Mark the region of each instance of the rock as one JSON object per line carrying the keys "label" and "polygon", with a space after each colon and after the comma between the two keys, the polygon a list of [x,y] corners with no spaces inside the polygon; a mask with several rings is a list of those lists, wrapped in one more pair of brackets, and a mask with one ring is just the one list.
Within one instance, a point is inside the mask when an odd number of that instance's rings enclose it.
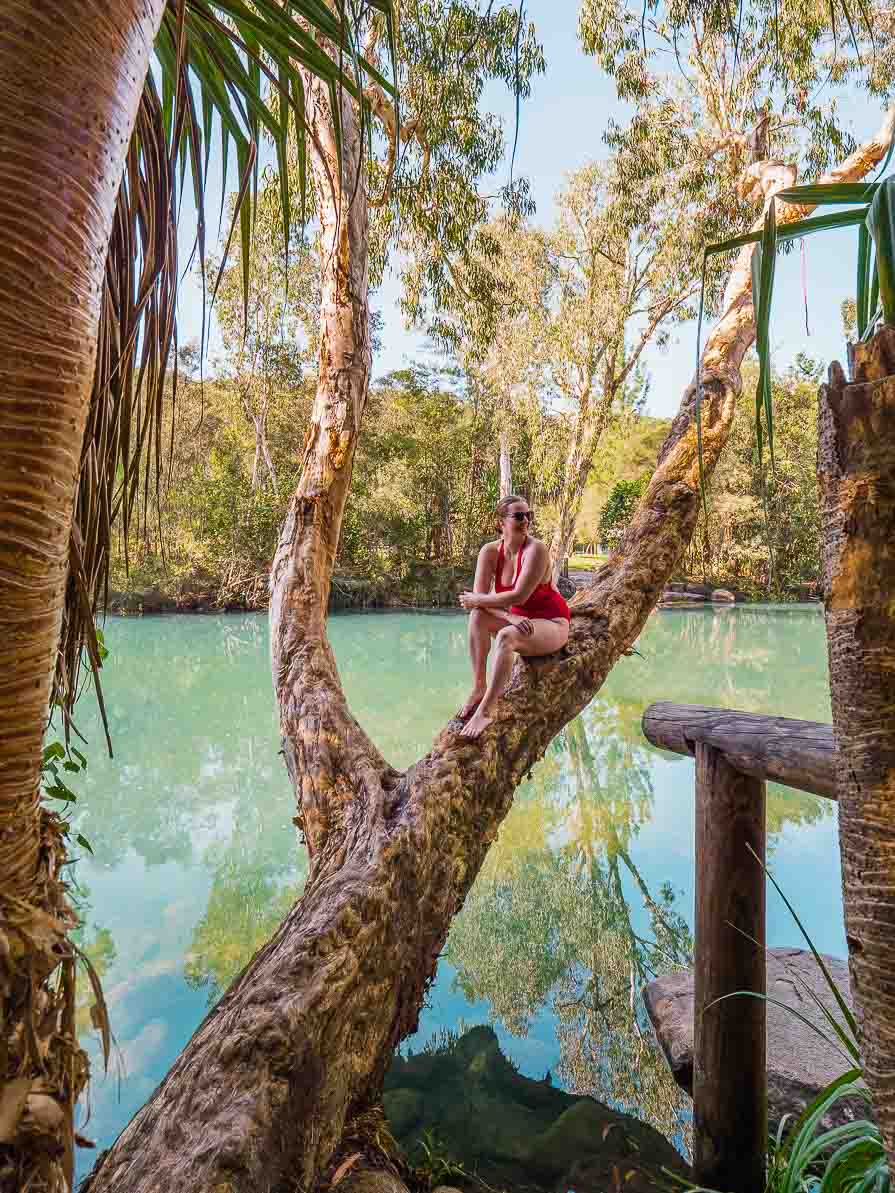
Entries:
{"label": "rock", "polygon": [[[785,1008],[768,1003],[767,1018],[768,1114],[770,1127],[775,1128],[785,1114],[798,1113],[849,1066],[843,1056]],[[644,1000],[661,1047],[678,1084],[692,1096],[694,999],[692,972],[678,972],[654,980],[644,988]],[[769,949],[767,961],[767,995],[792,1008],[830,1036],[830,1029],[818,1007],[805,989],[806,984],[841,1023],[841,1013],[811,952],[795,949]],[[870,1115],[866,1101],[857,1097],[840,1102],[823,1122],[828,1127]],[[840,993],[851,1008],[851,1000],[847,962],[827,956],[823,958]]]}
{"label": "rock", "polygon": [[[392,1133],[413,1163],[425,1160],[420,1142],[428,1131],[429,1147],[435,1139],[437,1153],[496,1189],[528,1189],[533,1193],[575,1188],[576,1193],[604,1193],[618,1185],[630,1193],[653,1193],[662,1167],[684,1175],[689,1170],[673,1146],[649,1125],[588,1098],[576,1097],[545,1081],[521,1076],[502,1053],[493,1029],[477,1026],[451,1042],[416,1056],[396,1058],[386,1078],[384,1105]],[[419,1117],[410,1127],[400,1114],[419,1109]]]}
{"label": "rock", "polygon": [[713,590],[711,585],[688,581],[683,582],[675,582],[667,584],[667,589],[672,592],[685,593],[689,594],[694,598],[708,598]]}
{"label": "rock", "polygon": [[561,576],[557,582],[556,586],[561,595],[568,600],[578,591],[578,585],[568,577]]}
{"label": "rock", "polygon": [[719,588],[711,590],[710,598],[712,602],[721,602],[732,603],[736,601],[736,596],[734,592],[728,589]]}
{"label": "rock", "polygon": [[680,590],[676,589],[666,589],[662,594],[660,599],[663,604],[684,604],[703,603],[703,597],[684,590]]}

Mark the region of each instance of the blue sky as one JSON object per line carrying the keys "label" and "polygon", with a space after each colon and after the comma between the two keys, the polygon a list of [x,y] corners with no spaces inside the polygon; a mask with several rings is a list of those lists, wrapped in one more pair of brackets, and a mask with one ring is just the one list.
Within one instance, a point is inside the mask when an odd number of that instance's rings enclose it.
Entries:
{"label": "blue sky", "polygon": [[[550,224],[554,198],[569,171],[607,154],[602,137],[610,117],[624,118],[625,108],[617,102],[613,84],[581,49],[577,38],[577,5],[570,0],[529,0],[527,11],[544,46],[548,72],[536,80],[531,98],[523,105],[515,172],[528,176],[537,206],[535,223]],[[800,351],[826,362],[845,355],[839,308],[843,299],[853,296],[856,265],[856,236],[852,230],[843,230],[807,241],[806,252],[810,336],[806,335],[799,252],[779,257],[772,331],[775,364],[783,367]],[[678,327],[669,348],[649,350],[645,358],[651,381],[647,410],[655,415],[672,416],[695,367],[696,325]],[[371,300],[383,317],[382,347],[373,364],[376,377],[427,356],[425,334],[404,326],[399,307],[399,288],[396,277],[390,275]],[[874,133],[882,114],[877,103],[858,93],[847,97],[842,108],[846,123],[858,139]],[[181,295],[180,342],[199,336],[201,324],[201,300],[197,284],[192,278],[185,280]],[[514,124],[514,101],[504,89],[493,86],[485,101],[504,118],[510,142]],[[182,222],[181,245],[188,246],[194,232],[188,212]],[[219,194],[220,172],[213,162],[208,191]],[[508,177],[508,159],[498,180]],[[215,338],[212,334],[211,355],[215,350]]]}

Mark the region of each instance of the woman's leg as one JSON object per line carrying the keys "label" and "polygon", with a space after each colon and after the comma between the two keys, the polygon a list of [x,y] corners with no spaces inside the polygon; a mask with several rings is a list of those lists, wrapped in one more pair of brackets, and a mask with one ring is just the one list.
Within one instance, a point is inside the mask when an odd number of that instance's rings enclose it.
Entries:
{"label": "woman's leg", "polygon": [[532,622],[533,628],[531,635],[526,635],[513,626],[506,626],[497,633],[495,656],[490,680],[473,716],[460,732],[462,736],[477,738],[492,720],[496,703],[505,690],[511,674],[516,652],[530,658],[554,653],[565,645],[569,634],[569,624],[565,619],[559,620],[536,619]]}
{"label": "woman's leg", "polygon": [[490,650],[492,637],[508,625],[504,620],[483,609],[473,609],[469,616],[468,636],[470,657],[473,673],[473,686],[470,696],[457,715],[460,719],[467,719],[479,705],[486,690],[487,661]]}

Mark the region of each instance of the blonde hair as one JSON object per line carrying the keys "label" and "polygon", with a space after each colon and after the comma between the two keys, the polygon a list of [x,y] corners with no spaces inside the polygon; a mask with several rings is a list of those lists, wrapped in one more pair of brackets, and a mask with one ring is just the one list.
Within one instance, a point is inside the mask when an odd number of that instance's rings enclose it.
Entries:
{"label": "blonde hair", "polygon": [[495,514],[498,521],[498,530],[502,529],[500,524],[507,515],[512,505],[521,502],[528,504],[527,500],[523,496],[516,494],[509,494],[498,501],[495,511]]}

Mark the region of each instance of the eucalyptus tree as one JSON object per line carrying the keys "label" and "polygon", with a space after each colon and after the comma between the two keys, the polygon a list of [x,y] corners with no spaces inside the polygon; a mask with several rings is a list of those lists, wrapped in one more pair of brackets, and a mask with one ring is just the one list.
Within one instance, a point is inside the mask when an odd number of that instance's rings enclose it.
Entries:
{"label": "eucalyptus tree", "polygon": [[214,308],[224,350],[221,376],[230,381],[254,438],[254,458],[250,483],[254,490],[262,484],[262,469],[276,493],[278,487],[277,472],[268,441],[268,425],[273,408],[278,405],[284,413],[292,392],[314,366],[319,314],[319,273],[311,246],[307,241],[296,210],[293,226],[284,231],[280,194],[275,179],[269,178],[256,203],[246,288],[241,250],[234,252],[219,277]]}
{"label": "eucalyptus tree", "polygon": [[501,317],[495,322],[489,310],[460,298],[455,332],[484,357],[483,371],[502,398],[508,414],[514,410],[513,393],[531,393],[566,422],[568,435],[565,465],[557,491],[551,555],[557,574],[571,547],[581,503],[598,447],[606,431],[634,411],[644,390],[642,355],[649,344],[668,337],[670,326],[695,314],[693,300],[699,288],[702,220],[693,219],[682,228],[678,216],[683,199],[672,182],[647,216],[639,206],[632,217],[627,199],[618,197],[617,162],[606,165],[592,163],[572,173],[558,198],[555,224],[547,232],[531,226],[489,228],[499,241],[502,251],[484,265],[498,282]]}
{"label": "eucalyptus tree", "polygon": [[590,165],[574,173],[559,200],[557,222],[547,241],[554,273],[541,348],[546,384],[571,407],[571,433],[564,478],[550,553],[557,573],[572,546],[581,502],[599,444],[609,427],[634,411],[643,396],[642,354],[651,341],[667,339],[670,325],[691,317],[697,287],[700,220],[680,226],[681,195],[672,183],[648,214],[628,204],[627,197],[614,194],[620,158],[605,167]]}

